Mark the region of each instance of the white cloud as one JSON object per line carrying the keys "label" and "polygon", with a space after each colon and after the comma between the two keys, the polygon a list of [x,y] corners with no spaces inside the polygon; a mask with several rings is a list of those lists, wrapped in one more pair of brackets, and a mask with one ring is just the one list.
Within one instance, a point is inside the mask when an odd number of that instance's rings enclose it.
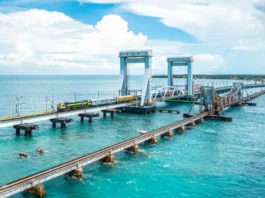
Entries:
{"label": "white cloud", "polygon": [[62,13],[34,9],[23,12],[18,12],[7,14],[0,14],[0,69],[6,67],[14,68],[18,71],[23,71],[23,66],[28,65],[35,67],[35,72],[45,73],[45,71],[51,72],[52,69],[58,72],[67,73],[71,72],[78,73],[116,73],[119,69],[118,65],[119,61],[117,57],[119,50],[128,48],[132,49],[145,47],[147,37],[142,34],[135,34],[128,30],[128,24],[120,16],[114,15],[107,15],[94,26],[84,24],[74,20]]}
{"label": "white cloud", "polygon": [[142,0],[140,1],[135,0],[131,1],[128,1],[122,5],[123,8],[140,15],[156,17],[160,18],[162,23],[168,26],[179,28],[195,36],[204,41],[228,40],[230,42],[239,37],[246,39],[255,36],[260,36],[264,31],[264,26],[253,14],[254,11],[252,7],[251,1],[242,3],[242,1],[236,0],[213,1],[205,0],[192,0],[188,1],[180,0],[153,0],[151,4],[149,0]]}
{"label": "white cloud", "polygon": [[[67,74],[119,74],[119,66],[118,52],[122,50],[151,48],[154,54],[153,65],[153,73],[167,73],[166,57],[171,56],[194,56],[195,61],[194,68],[195,73],[239,73],[243,71],[241,66],[247,63],[255,65],[248,70],[258,71],[262,68],[260,58],[264,51],[264,35],[261,17],[255,19],[258,15],[247,11],[253,5],[248,2],[243,5],[232,7],[231,14],[225,4],[219,4],[215,0],[211,6],[207,1],[183,0],[166,0],[161,4],[161,0],[153,0],[150,9],[146,9],[146,15],[157,16],[166,24],[170,26],[181,28],[200,38],[201,42],[195,44],[161,40],[148,40],[144,34],[136,34],[128,29],[128,23],[118,15],[107,15],[94,26],[79,22],[59,12],[51,12],[36,9],[8,14],[0,14],[0,72],[10,73]],[[128,10],[141,14],[141,5],[145,6],[147,0],[137,1],[133,0],[129,1],[124,0],[122,6]],[[132,72],[142,75],[141,65],[132,66]],[[204,13],[202,8],[209,6],[208,10]],[[179,7],[174,2],[180,2]],[[257,53],[254,57],[250,53]],[[251,56],[247,61],[246,56]],[[249,54],[243,54],[249,50]]]}

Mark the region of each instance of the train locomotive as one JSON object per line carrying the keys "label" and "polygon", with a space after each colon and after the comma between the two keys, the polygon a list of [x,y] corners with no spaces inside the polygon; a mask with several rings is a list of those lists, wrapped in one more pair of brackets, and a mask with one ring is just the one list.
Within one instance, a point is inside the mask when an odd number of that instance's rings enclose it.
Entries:
{"label": "train locomotive", "polygon": [[113,98],[101,99],[97,99],[85,100],[74,102],[65,102],[57,104],[57,111],[60,112],[73,110],[82,109],[99,106],[113,104],[128,102],[131,102],[136,100],[136,96],[130,95],[126,95],[128,96],[122,96]]}

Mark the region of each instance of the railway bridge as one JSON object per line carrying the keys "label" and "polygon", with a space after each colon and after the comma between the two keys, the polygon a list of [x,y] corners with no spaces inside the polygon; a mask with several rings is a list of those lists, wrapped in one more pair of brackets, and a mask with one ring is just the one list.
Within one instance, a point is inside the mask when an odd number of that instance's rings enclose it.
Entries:
{"label": "railway bridge", "polygon": [[244,96],[243,92],[244,90],[244,85],[240,84],[234,84],[228,93],[228,94],[220,96],[212,87],[202,87],[200,91],[200,112],[197,114],[186,114],[188,118],[146,133],[111,146],[99,150],[61,164],[53,167],[6,184],[0,187],[0,197],[7,197],[23,191],[29,189],[35,188],[40,184],[61,175],[72,173],[84,166],[100,160],[102,162],[113,162],[115,153],[125,150],[133,152],[138,152],[138,144],[146,142],[151,143],[157,143],[157,136],[166,137],[170,137],[173,135],[173,131],[184,131],[186,126],[195,126],[195,122],[203,123],[205,118],[213,116],[218,117],[222,113],[224,113],[224,109],[230,106],[241,106],[258,97],[265,94],[265,90],[263,90],[251,95]]}

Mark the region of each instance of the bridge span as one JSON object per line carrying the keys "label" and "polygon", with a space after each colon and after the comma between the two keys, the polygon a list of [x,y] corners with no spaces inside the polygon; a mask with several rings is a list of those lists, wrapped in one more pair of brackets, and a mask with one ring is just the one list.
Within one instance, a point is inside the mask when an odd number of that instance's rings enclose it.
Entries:
{"label": "bridge span", "polygon": [[[48,120],[56,118],[62,118],[80,114],[98,112],[107,109],[112,109],[124,107],[135,104],[136,101],[132,102],[123,103],[106,105],[102,106],[94,107],[83,109],[74,110],[65,112],[51,112],[39,114],[37,114],[30,116],[22,116],[14,118],[8,119],[0,120],[0,128],[17,125],[22,124],[31,123]],[[174,99],[185,96],[186,95],[172,95],[174,96],[156,97],[155,100],[160,101],[158,100]],[[228,86],[226,87],[216,88],[215,90],[218,94],[228,92],[232,87],[233,86]],[[251,88],[258,88],[265,87],[265,84],[247,84],[249,85],[244,85],[244,88],[248,89]],[[201,92],[197,91],[194,94],[195,97],[198,97],[200,93]]]}
{"label": "bridge span", "polygon": [[200,114],[190,118],[183,120],[177,122],[155,130],[136,137],[111,146],[105,148],[75,159],[64,163],[59,165],[31,175],[4,185],[0,187],[0,197],[5,197],[10,196],[22,191],[59,176],[67,173],[75,169],[97,161],[103,158],[129,148],[133,146],[149,140],[154,137],[156,137],[189,124],[203,118],[209,114],[206,112],[201,114]]}
{"label": "bridge span", "polygon": [[[203,119],[208,117],[212,115],[212,113],[217,113],[221,112],[223,108],[230,106],[247,102],[265,94],[265,90],[247,96],[242,98],[236,96],[240,96],[240,87],[236,90],[231,92],[226,96],[222,96],[221,103],[219,100],[218,105],[221,105],[221,108],[216,109],[216,108],[207,110],[208,106],[204,102],[205,109],[199,114],[191,114],[191,117],[160,128],[143,134],[138,136],[122,142],[102,149],[64,163],[42,171],[11,182],[0,187],[0,197],[7,197],[23,191],[44,182],[64,174],[68,173],[77,169],[81,167],[103,159],[123,150],[126,150],[131,148],[158,136],[172,136],[174,130],[184,130],[186,125],[194,126],[196,121],[203,122]],[[228,99],[223,102],[224,97]],[[215,102],[214,98],[213,103],[213,107]]]}

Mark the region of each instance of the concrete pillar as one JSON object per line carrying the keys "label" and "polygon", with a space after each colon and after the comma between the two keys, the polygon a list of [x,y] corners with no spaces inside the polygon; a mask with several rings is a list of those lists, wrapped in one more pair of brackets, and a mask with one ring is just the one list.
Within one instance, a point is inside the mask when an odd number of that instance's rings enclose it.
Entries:
{"label": "concrete pillar", "polygon": [[185,126],[182,126],[178,128],[179,133],[180,132],[184,132],[185,130]]}
{"label": "concrete pillar", "polygon": [[126,149],[126,151],[134,153],[138,153],[139,150],[138,145],[134,144],[136,145],[134,145]]}
{"label": "concrete pillar", "polygon": [[92,123],[93,120],[92,116],[90,116],[88,122],[91,123]]}
{"label": "concrete pillar", "polygon": [[173,132],[171,130],[161,135],[162,138],[168,137],[172,137],[173,136]]}
{"label": "concrete pillar", "polygon": [[111,118],[114,118],[114,112],[111,112]]}
{"label": "concrete pillar", "polygon": [[61,129],[62,129],[66,128],[66,124],[67,123],[63,122],[61,124]]}
{"label": "concrete pillar", "polygon": [[172,62],[168,62],[168,86],[173,86],[173,71]]}
{"label": "concrete pillar", "polygon": [[197,121],[200,123],[204,123],[204,118],[202,118]]}
{"label": "concrete pillar", "polygon": [[155,137],[152,137],[149,141],[148,139],[148,143],[153,144],[154,145],[158,143],[157,137],[153,136]]}
{"label": "concrete pillar", "polygon": [[32,130],[31,129],[27,129],[26,131],[25,129],[25,136],[30,137],[28,136],[32,136]]}
{"label": "concrete pillar", "polygon": [[81,122],[84,122],[84,116],[81,116],[80,119]]}
{"label": "concrete pillar", "polygon": [[151,104],[152,100],[151,92],[152,82],[152,74],[151,70],[152,64],[152,57],[145,57],[145,64],[144,81],[142,91],[141,106],[145,106],[144,105],[146,101],[148,104]]}
{"label": "concrete pillar", "polygon": [[29,193],[35,196],[42,197],[44,197],[45,193],[44,187],[42,186],[37,185],[35,186],[34,186],[30,188],[25,190],[25,192]]}
{"label": "concrete pillar", "polygon": [[121,86],[121,96],[123,96],[127,95],[127,88],[128,90],[127,86],[128,84],[127,75],[127,67],[126,58],[122,57],[120,57],[120,77],[122,85]]}
{"label": "concrete pillar", "polygon": [[17,128],[16,131],[16,135],[19,136],[20,136],[20,129]]}
{"label": "concrete pillar", "polygon": [[188,95],[193,95],[193,75],[192,62],[188,62],[188,79],[187,77],[188,81]]}
{"label": "concrete pillar", "polygon": [[100,162],[105,163],[114,163],[115,161],[114,155],[110,154],[100,160]]}
{"label": "concrete pillar", "polygon": [[104,118],[106,118],[106,112],[104,112],[103,115]]}
{"label": "concrete pillar", "polygon": [[196,125],[195,122],[191,122],[189,125],[189,126],[194,127]]}
{"label": "concrete pillar", "polygon": [[52,122],[52,128],[56,128],[56,122]]}
{"label": "concrete pillar", "polygon": [[83,177],[83,171],[82,167],[79,167],[75,169],[67,173],[66,172],[66,176],[68,176],[74,179],[81,180]]}

